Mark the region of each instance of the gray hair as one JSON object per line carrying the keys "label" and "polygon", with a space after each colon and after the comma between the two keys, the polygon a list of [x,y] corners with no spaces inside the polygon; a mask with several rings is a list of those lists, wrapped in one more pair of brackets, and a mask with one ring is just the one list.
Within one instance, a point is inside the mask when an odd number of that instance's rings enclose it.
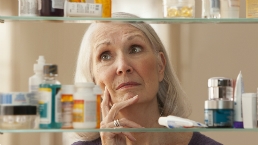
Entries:
{"label": "gray hair", "polygon": [[[188,117],[191,112],[191,108],[188,100],[180,84],[175,72],[172,67],[169,61],[169,58],[163,45],[160,39],[157,34],[154,30],[149,24],[142,22],[138,23],[127,23],[142,31],[146,36],[149,40],[151,44],[153,49],[154,49],[158,52],[163,52],[166,60],[166,63],[164,75],[164,79],[160,82],[159,87],[158,94],[157,94],[160,111],[162,116],[173,115],[181,117]],[[92,64],[92,55],[91,57],[92,52],[91,35],[95,30],[96,24],[94,23],[89,26],[89,27],[83,38],[80,49],[78,57],[76,70],[75,77],[75,82],[93,82]],[[117,18],[139,18],[136,16],[131,14],[120,12],[112,13],[112,17]]]}

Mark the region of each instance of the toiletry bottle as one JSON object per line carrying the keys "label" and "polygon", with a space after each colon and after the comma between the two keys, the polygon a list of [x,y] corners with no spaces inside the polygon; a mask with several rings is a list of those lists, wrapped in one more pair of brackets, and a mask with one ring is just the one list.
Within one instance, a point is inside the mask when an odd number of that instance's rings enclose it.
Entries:
{"label": "toiletry bottle", "polygon": [[244,92],[244,86],[243,79],[241,71],[240,72],[237,77],[235,86],[234,95],[234,128],[243,128],[243,122],[242,105],[242,95]]}
{"label": "toiletry bottle", "polygon": [[40,0],[39,3],[39,15],[42,16],[62,16],[60,17],[64,16],[64,0]]}
{"label": "toiletry bottle", "polygon": [[208,79],[208,92],[209,100],[206,100],[204,106],[204,120],[205,124],[209,127],[220,128],[220,127],[225,128],[229,128],[233,127],[234,102],[233,99],[233,83],[232,79],[223,77],[213,77]]}
{"label": "toiletry bottle", "polygon": [[44,65],[44,79],[39,89],[40,93],[39,102],[40,122],[40,128],[44,129],[55,128],[59,129],[62,125],[62,121],[61,102],[61,91],[60,93],[61,86],[60,82],[55,78],[58,74],[58,69],[57,65],[53,64],[46,64],[48,65]]}
{"label": "toiletry bottle", "polygon": [[100,4],[102,4],[103,12],[102,13],[102,17],[111,17],[112,4],[112,0],[95,0],[95,3]]}
{"label": "toiletry bottle", "polygon": [[202,18],[219,18],[221,17],[220,10],[220,0],[202,0]]}
{"label": "toiletry bottle", "polygon": [[97,119],[96,117],[97,124],[96,128],[100,128],[100,123],[102,119],[101,118],[101,105],[100,107],[101,103],[101,96],[103,93],[101,89],[98,85],[95,85],[93,89],[94,95],[96,95],[97,98],[95,99],[97,99],[96,104],[96,111],[97,115],[96,113]]}
{"label": "toiletry bottle", "polygon": [[42,83],[44,77],[43,73],[43,69],[45,62],[44,56],[39,56],[38,61],[37,59],[37,64],[34,64],[33,68],[34,72],[34,75],[29,78],[29,92],[38,92],[39,85]]}
{"label": "toiletry bottle", "polygon": [[42,82],[44,77],[43,73],[43,69],[45,62],[44,56],[39,56],[39,57],[36,64],[35,63],[33,67],[34,73],[34,75],[29,78],[29,93],[30,91],[31,95],[29,95],[29,100],[31,105],[35,105],[38,106],[38,102],[39,94],[38,95],[39,90],[39,86]]}
{"label": "toiletry bottle", "polygon": [[239,18],[240,8],[240,0],[220,0],[221,10],[221,18]]}
{"label": "toiletry bottle", "polygon": [[90,82],[84,83],[79,83],[79,82],[75,84],[76,90],[76,91],[74,94],[73,116],[73,127],[76,128],[96,128],[96,97],[93,93],[93,91],[94,83]]}
{"label": "toiletry bottle", "polygon": [[73,120],[72,119],[73,100],[74,89],[74,85],[62,85],[61,90],[62,93],[61,94],[62,110],[62,128],[67,129],[71,129],[73,128],[72,123]]}

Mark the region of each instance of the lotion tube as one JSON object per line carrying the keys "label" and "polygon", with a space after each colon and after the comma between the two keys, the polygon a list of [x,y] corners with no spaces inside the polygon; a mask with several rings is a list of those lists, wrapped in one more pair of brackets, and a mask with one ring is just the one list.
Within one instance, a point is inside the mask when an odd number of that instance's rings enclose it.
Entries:
{"label": "lotion tube", "polygon": [[158,121],[160,125],[166,126],[168,128],[184,128],[199,127],[207,127],[206,125],[201,123],[197,122],[187,119],[183,118],[170,115],[166,117],[160,117]]}
{"label": "lotion tube", "polygon": [[241,72],[241,70],[237,77],[235,86],[234,97],[234,122],[233,124],[234,128],[243,128],[243,124],[242,107],[242,95],[244,92],[244,87],[243,80]]}

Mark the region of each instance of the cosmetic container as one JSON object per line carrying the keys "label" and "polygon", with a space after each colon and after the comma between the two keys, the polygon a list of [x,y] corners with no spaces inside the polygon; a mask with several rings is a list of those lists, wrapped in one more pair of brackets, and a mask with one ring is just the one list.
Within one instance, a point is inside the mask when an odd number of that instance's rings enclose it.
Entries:
{"label": "cosmetic container", "polygon": [[[102,17],[102,15],[103,9],[102,4],[89,3],[85,3],[81,2],[80,3],[76,2],[67,2],[66,0],[64,7],[65,7],[64,12],[64,16],[67,17]],[[111,13],[110,16],[108,17],[111,17]]]}
{"label": "cosmetic container", "polygon": [[194,18],[195,16],[195,0],[163,0],[163,9],[164,17],[171,18],[171,17],[186,18]]}
{"label": "cosmetic container", "polygon": [[37,107],[35,106],[24,105],[20,106],[8,105],[0,105],[0,128],[3,129],[33,129],[38,128],[38,124],[37,119],[38,118],[37,111]]}
{"label": "cosmetic container", "polygon": [[255,93],[243,93],[242,96],[242,101],[243,117],[243,122],[244,128],[256,128],[257,126],[257,94]]}
{"label": "cosmetic container", "polygon": [[62,112],[62,128],[67,129],[72,129],[73,127],[72,123],[73,123],[72,115],[73,107],[73,99],[74,89],[74,85],[62,85],[61,90],[62,95],[61,93]]}
{"label": "cosmetic container", "polygon": [[86,1],[76,2],[75,1],[71,2],[65,1],[64,10],[64,16],[69,17],[102,17],[107,18],[111,17],[112,7],[112,0],[88,0],[85,2]]}
{"label": "cosmetic container", "polygon": [[234,94],[234,128],[243,128],[243,121],[242,104],[242,95],[244,92],[244,86],[243,79],[241,71],[240,71],[237,77],[235,85]]}
{"label": "cosmetic container", "polygon": [[44,79],[42,83],[39,87],[39,94],[40,92],[39,102],[40,123],[39,127],[43,129],[49,129],[53,128],[60,129],[62,126],[62,115],[61,96],[61,85],[59,81],[56,78],[58,74],[58,66],[54,64],[47,64],[45,65],[44,66]]}
{"label": "cosmetic container", "polygon": [[158,123],[163,126],[166,126],[168,128],[187,128],[198,127],[202,128],[203,127],[207,127],[206,125],[199,122],[198,122],[188,119],[175,116],[170,115],[166,117],[159,117]]}
{"label": "cosmetic container", "polygon": [[45,63],[45,59],[44,56],[39,56],[37,61],[38,62],[33,65],[33,67],[34,75],[29,78],[29,92],[33,94],[30,98],[30,104],[32,105],[36,105],[38,106],[39,90],[39,86],[42,82],[44,78],[43,69]]}
{"label": "cosmetic container", "polygon": [[239,18],[240,8],[240,0],[220,0],[221,8],[221,18]]}
{"label": "cosmetic container", "polygon": [[229,128],[233,127],[233,112],[234,102],[230,100],[206,100],[205,102],[204,113],[205,119],[205,123],[208,127],[219,128]]}
{"label": "cosmetic container", "polygon": [[257,4],[258,6],[258,0],[246,0],[246,18],[258,18],[258,9]]}
{"label": "cosmetic container", "polygon": [[233,83],[232,79],[223,77],[213,77],[208,79],[208,92],[209,100],[233,100]]}
{"label": "cosmetic container", "polygon": [[96,128],[96,123],[97,125],[96,118],[97,118],[96,115],[97,114],[96,109],[96,97],[93,92],[94,84],[93,82],[82,83],[78,82],[79,83],[75,83],[75,88],[76,90],[74,94],[73,116],[73,127],[76,128],[82,128],[80,129],[87,128]]}
{"label": "cosmetic container", "polygon": [[18,10],[19,8],[18,13],[18,15],[21,16],[38,16],[38,0],[18,0]]}
{"label": "cosmetic container", "polygon": [[202,18],[219,18],[221,17],[220,6],[220,0],[202,0]]}
{"label": "cosmetic container", "polygon": [[0,96],[0,105],[30,105],[30,99],[33,95],[32,93],[20,92],[11,92],[9,93],[1,93]]}
{"label": "cosmetic container", "polygon": [[61,17],[64,16],[64,0],[40,0],[39,3],[39,8],[38,6],[39,11],[39,15],[42,16],[57,16]]}

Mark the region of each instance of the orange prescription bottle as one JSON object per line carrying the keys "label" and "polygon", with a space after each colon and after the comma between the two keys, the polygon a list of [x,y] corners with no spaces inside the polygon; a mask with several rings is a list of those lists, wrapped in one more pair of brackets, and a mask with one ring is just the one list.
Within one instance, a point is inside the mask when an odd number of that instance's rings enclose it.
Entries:
{"label": "orange prescription bottle", "polygon": [[73,127],[75,128],[79,128],[83,129],[88,128],[96,128],[96,97],[93,93],[94,82],[88,82],[82,83],[84,82],[77,82],[79,83],[75,83],[76,90],[74,94],[73,116]]}
{"label": "orange prescription bottle", "polygon": [[102,13],[102,17],[111,17],[112,5],[112,0],[95,0],[95,3],[100,4],[102,4],[103,12]]}
{"label": "orange prescription bottle", "polygon": [[62,85],[61,91],[61,95],[62,111],[62,128],[67,129],[72,129],[73,127],[72,123],[73,121],[72,117],[73,101],[74,86],[72,85]]}
{"label": "orange prescription bottle", "polygon": [[96,114],[97,112],[96,117],[97,117],[96,120],[96,124],[97,122],[96,128],[100,128],[100,123],[102,119],[101,118],[101,105],[100,107],[101,103],[101,98],[102,100],[101,96],[103,93],[101,89],[98,85],[95,85],[93,89],[94,96],[95,94],[97,98],[95,99],[97,99],[96,104]]}

